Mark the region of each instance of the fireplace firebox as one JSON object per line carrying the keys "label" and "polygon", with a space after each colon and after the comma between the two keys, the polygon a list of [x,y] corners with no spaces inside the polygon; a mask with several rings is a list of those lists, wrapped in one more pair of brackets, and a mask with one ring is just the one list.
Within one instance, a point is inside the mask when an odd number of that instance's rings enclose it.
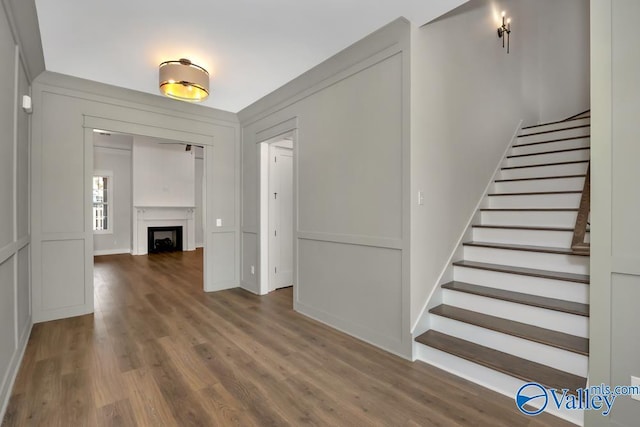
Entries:
{"label": "fireplace firebox", "polygon": [[162,227],[147,227],[148,235],[148,253],[156,253],[178,251],[183,251],[183,243],[182,226],[164,226]]}

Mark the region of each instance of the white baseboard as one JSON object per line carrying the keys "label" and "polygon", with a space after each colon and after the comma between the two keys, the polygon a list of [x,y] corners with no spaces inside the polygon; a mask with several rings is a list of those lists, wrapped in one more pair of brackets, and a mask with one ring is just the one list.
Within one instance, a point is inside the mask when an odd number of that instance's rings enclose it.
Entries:
{"label": "white baseboard", "polygon": [[94,256],[112,255],[119,254],[131,254],[131,249],[129,248],[124,248],[120,249],[116,249],[98,250],[94,250]]}
{"label": "white baseboard", "polygon": [[0,388],[0,400],[1,404],[0,409],[0,420],[4,419],[5,414],[7,409],[13,387],[22,362],[27,345],[33,325],[34,324],[30,321],[19,340],[18,347],[14,353],[5,376],[4,381]]}
{"label": "white baseboard", "polygon": [[240,286],[240,288],[249,292],[255,295],[261,296],[267,294],[262,294],[256,291],[255,289],[255,285],[248,283],[244,281],[241,281]]}

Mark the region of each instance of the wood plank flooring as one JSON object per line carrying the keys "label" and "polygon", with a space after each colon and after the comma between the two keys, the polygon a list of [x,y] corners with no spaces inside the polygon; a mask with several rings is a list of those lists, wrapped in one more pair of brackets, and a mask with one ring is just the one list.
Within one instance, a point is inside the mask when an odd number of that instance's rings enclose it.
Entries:
{"label": "wood plank flooring", "polygon": [[260,297],[239,289],[207,294],[202,291],[202,251],[143,256],[115,255],[95,258],[95,315],[35,324],[2,426],[303,426],[566,426],[571,425],[546,414],[532,418],[520,414],[512,400],[420,362],[408,362],[305,317],[292,310],[292,289],[285,289]]}

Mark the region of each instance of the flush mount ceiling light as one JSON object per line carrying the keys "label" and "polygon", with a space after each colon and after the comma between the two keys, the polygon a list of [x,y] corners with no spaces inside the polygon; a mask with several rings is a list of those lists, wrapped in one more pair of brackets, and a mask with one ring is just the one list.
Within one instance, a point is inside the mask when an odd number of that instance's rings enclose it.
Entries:
{"label": "flush mount ceiling light", "polygon": [[162,62],[159,66],[159,87],[161,92],[165,95],[172,98],[192,102],[199,102],[205,100],[209,94],[209,73],[204,68],[193,63],[187,59],[181,59]]}

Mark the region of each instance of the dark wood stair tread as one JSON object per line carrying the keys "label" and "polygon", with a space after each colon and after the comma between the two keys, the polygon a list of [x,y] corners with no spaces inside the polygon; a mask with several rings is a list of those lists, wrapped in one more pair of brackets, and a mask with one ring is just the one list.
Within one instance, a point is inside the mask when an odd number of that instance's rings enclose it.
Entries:
{"label": "dark wood stair tread", "polygon": [[590,135],[582,135],[584,136],[579,136],[560,138],[542,141],[535,142],[523,143],[513,144],[512,148],[529,146],[543,144],[558,142],[568,141],[572,140],[590,138]]}
{"label": "dark wood stair tread", "polygon": [[577,117],[563,120],[544,123],[535,125],[531,125],[523,127],[522,126],[522,130],[530,129],[538,127],[547,126],[557,124],[571,122],[569,121],[581,120],[585,119],[590,118],[590,116],[584,117]]}
{"label": "dark wood stair tread", "polygon": [[461,260],[453,263],[454,266],[479,269],[504,273],[529,276],[549,279],[567,281],[585,284],[589,284],[590,278],[588,275],[552,271],[504,265]]}
{"label": "dark wood stair tread", "polygon": [[585,125],[570,126],[565,128],[542,131],[541,131],[529,133],[525,135],[519,135],[518,138],[522,138],[539,135],[565,131],[570,130],[574,130],[583,128],[590,127],[590,124],[587,124]]}
{"label": "dark wood stair tread", "polygon": [[[527,226],[505,225],[484,225],[473,225],[472,228],[498,229],[511,230],[543,231],[566,232],[573,232],[575,229],[568,227],[537,227]],[[591,230],[587,229],[587,233]]]}
{"label": "dark wood stair tread", "polygon": [[590,147],[578,147],[580,148],[575,148],[556,150],[547,151],[531,153],[512,155],[508,155],[507,158],[516,158],[534,156],[539,155],[543,155],[559,153],[577,151],[590,150]]}
{"label": "dark wood stair tread", "polygon": [[573,164],[583,163],[587,163],[590,161],[588,160],[582,160],[578,161],[555,162],[548,163],[545,163],[528,165],[514,166],[502,167],[501,170],[507,170],[518,169],[538,167],[542,167],[555,166]]}
{"label": "dark wood stair tread", "polygon": [[581,178],[586,178],[586,174],[580,174],[576,175],[567,175],[553,176],[535,177],[523,178],[501,179],[496,179],[494,182],[498,183],[505,182],[523,181],[542,180],[558,179]]}
{"label": "dark wood stair tread", "polygon": [[517,196],[538,195],[542,195],[565,194],[582,194],[582,191],[540,191],[536,192],[521,192],[499,193],[491,193],[487,196]]}
{"label": "dark wood stair tread", "polygon": [[535,381],[548,388],[561,389],[569,388],[575,395],[575,389],[586,387],[586,378],[575,375],[483,346],[435,331],[430,330],[415,338],[417,342],[505,374],[517,378],[526,382]]}
{"label": "dark wood stair tread", "polygon": [[488,242],[482,242],[472,241],[463,243],[463,246],[468,246],[498,249],[512,250],[543,253],[586,256],[582,253],[575,253],[572,248],[549,247],[528,245],[511,244]]}
{"label": "dark wood stair tread", "polygon": [[583,355],[588,355],[589,341],[588,339],[519,322],[488,315],[456,307],[442,304],[429,310],[429,313],[480,327],[527,340],[550,346]]}
{"label": "dark wood stair tread", "polygon": [[576,208],[481,208],[480,211],[496,212],[500,212],[500,211],[504,212],[508,211],[519,212],[576,212],[579,210]]}
{"label": "dark wood stair tread", "polygon": [[500,289],[476,285],[457,281],[453,281],[442,285],[443,289],[475,295],[500,300],[556,311],[588,317],[589,315],[589,306],[585,304],[534,295],[527,294]]}

